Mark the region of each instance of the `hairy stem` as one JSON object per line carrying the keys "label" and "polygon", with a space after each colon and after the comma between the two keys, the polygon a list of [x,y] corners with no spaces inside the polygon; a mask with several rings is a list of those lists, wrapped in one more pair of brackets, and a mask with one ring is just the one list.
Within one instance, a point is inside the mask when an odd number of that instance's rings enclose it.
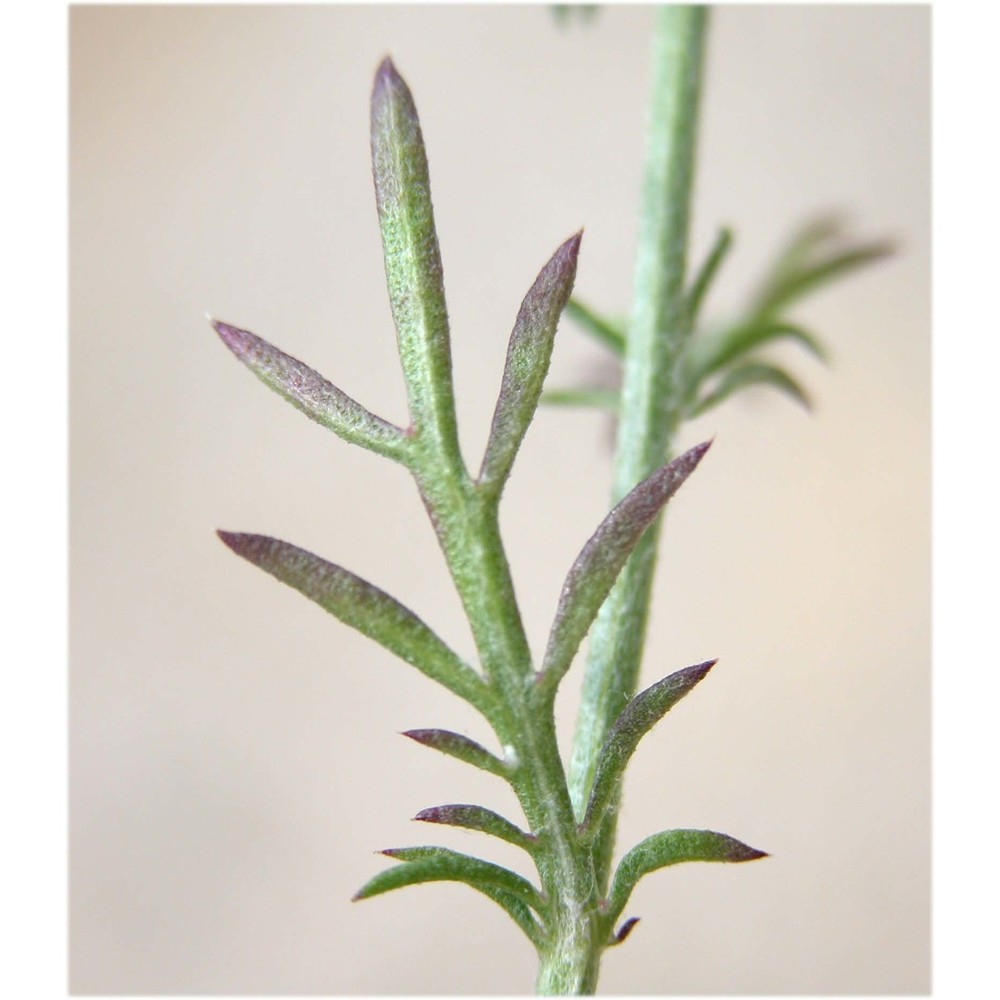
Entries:
{"label": "hairy stem", "polygon": [[[682,396],[678,362],[685,335],[685,269],[699,92],[707,13],[703,6],[670,6],[661,8],[653,44],[653,79],[645,158],[640,227],[633,286],[633,311],[627,339],[612,500],[616,502],[667,459],[681,414]],[[594,624],[569,774],[570,793],[577,818],[582,818],[594,777],[598,755],[608,729],[636,690],[656,559],[659,519],[638,544]],[[616,809],[613,802],[597,840],[595,866],[601,893],[606,890],[614,838]]]}

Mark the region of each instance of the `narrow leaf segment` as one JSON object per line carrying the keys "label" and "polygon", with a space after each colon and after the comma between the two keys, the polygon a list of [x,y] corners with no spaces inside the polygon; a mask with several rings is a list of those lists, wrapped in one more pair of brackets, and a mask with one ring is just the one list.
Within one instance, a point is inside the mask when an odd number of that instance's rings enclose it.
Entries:
{"label": "narrow leaf segment", "polygon": [[442,729],[417,729],[406,731],[402,734],[419,743],[510,781],[510,773],[507,765],[476,742],[462,735]]}
{"label": "narrow leaf segment", "polygon": [[729,836],[717,832],[700,830],[670,830],[651,836],[626,853],[616,870],[605,910],[610,923],[617,919],[640,878],[652,871],[679,863],[697,861],[739,863],[767,857],[766,852],[757,850]]}
{"label": "narrow leaf segment", "polygon": [[537,837],[522,830],[505,818],[494,812],[478,805],[456,804],[450,804],[424,809],[413,818],[417,821],[448,825],[479,831],[499,838],[532,853],[537,843]]}
{"label": "narrow leaf segment", "polygon": [[437,881],[451,881],[465,883],[502,906],[537,948],[541,945],[542,931],[531,911],[541,909],[542,900],[533,886],[515,873],[491,863],[440,847],[416,847],[381,851],[387,856],[406,863],[384,871],[369,880],[352,898],[355,902],[406,886]]}
{"label": "narrow leaf segment", "polygon": [[563,586],[543,662],[541,682],[547,692],[551,694],[567,670],[578,648],[639,538],[696,467],[710,446],[710,441],[691,449],[641,482],[610,512],[584,547],[572,566]]}
{"label": "narrow leaf segment", "polygon": [[562,244],[542,270],[522,302],[509,343],[499,396],[479,477],[480,488],[497,499],[511,470],[514,459],[536,410],[550,362],[556,329],[560,315],[569,297],[575,275],[582,233],[578,233]]}
{"label": "narrow leaf segment", "polygon": [[461,467],[453,397],[449,329],[443,282],[443,271],[433,215],[427,159],[419,120],[411,92],[387,56],[377,71],[371,101],[371,142],[373,173],[389,297],[416,435],[454,471]]}
{"label": "narrow leaf segment", "polygon": [[465,882],[477,888],[482,885],[489,886],[509,892],[540,913],[544,910],[544,901],[536,888],[520,875],[499,865],[442,847],[432,846],[415,846],[417,847],[388,849],[378,852],[406,864],[386,870],[367,882],[355,895],[354,900],[368,898],[399,887],[420,882],[447,880]]}
{"label": "narrow leaf segment", "polygon": [[614,722],[601,749],[584,823],[586,837],[596,836],[614,794],[615,788],[640,741],[671,708],[704,678],[717,661],[712,660],[678,671],[641,692],[632,699]]}
{"label": "narrow leaf segment", "polygon": [[313,420],[331,430],[344,440],[397,460],[406,461],[408,439],[402,429],[376,416],[309,367],[250,332],[219,321],[212,321],[213,327],[227,347],[265,384]]}
{"label": "narrow leaf segment", "polygon": [[490,708],[489,692],[481,678],[432,632],[419,618],[393,598],[349,571],[296,546],[267,536],[219,531],[219,537],[234,552],[309,598],[346,624],[379,643],[486,714]]}
{"label": "narrow leaf segment", "polygon": [[576,298],[570,298],[566,308],[566,315],[597,341],[609,349],[619,358],[624,356],[626,348],[626,336],[623,330]]}
{"label": "narrow leaf segment", "polygon": [[747,362],[730,369],[720,378],[712,389],[695,403],[691,410],[691,416],[696,417],[718,405],[737,392],[753,386],[769,386],[783,392],[801,405],[807,410],[811,409],[811,401],[805,390],[797,380],[786,371],[774,365],[758,362]]}

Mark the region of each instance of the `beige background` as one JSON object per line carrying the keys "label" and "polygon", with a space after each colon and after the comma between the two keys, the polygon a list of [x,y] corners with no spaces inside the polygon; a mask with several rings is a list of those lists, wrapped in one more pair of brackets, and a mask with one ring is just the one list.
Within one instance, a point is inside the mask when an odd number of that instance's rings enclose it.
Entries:
{"label": "beige background", "polygon": [[[216,526],[283,536],[361,573],[410,604],[465,655],[472,644],[414,489],[399,468],[333,439],[264,389],[215,340],[204,311],[252,329],[314,366],[387,419],[404,421],[404,400],[384,287],[368,159],[367,100],[376,62],[390,51],[415,92],[427,139],[451,312],[462,442],[471,465],[484,446],[510,325],[533,276],[562,238],[586,225],[577,290],[599,307],[620,312],[629,302],[651,10],[604,8],[592,24],[559,29],[543,8],[75,7],[71,13],[72,802],[71,985],[76,992],[513,993],[530,990],[534,955],[501,911],[460,886],[433,885],[351,905],[350,894],[382,865],[374,848],[440,841],[527,869],[507,845],[408,823],[422,806],[474,800],[519,817],[503,784],[394,735],[407,727],[447,726],[489,742],[472,710],[226,551],[211,533]],[[814,417],[769,393],[744,397],[686,429],[685,445],[716,434],[714,449],[671,508],[643,681],[714,655],[722,659],[709,680],[642,745],[632,768],[621,825],[623,847],[665,826],[716,827],[773,853],[754,866],[685,866],[644,880],[628,910],[644,919],[626,946],[606,955],[604,993],[917,993],[929,990],[929,10],[916,7],[720,8],[712,21],[694,228],[697,256],[722,222],[736,226],[737,244],[709,312],[734,308],[790,227],[816,209],[846,208],[861,233],[898,238],[899,256],[810,300],[795,316],[828,337],[836,363],[827,371],[791,349],[786,356],[816,393]],[[502,519],[532,647],[540,651],[566,568],[605,510],[610,479],[606,422],[587,411],[544,411],[531,430],[506,497]],[[601,352],[564,323],[549,384],[590,376]],[[572,690],[561,704],[567,741],[576,704]]]}

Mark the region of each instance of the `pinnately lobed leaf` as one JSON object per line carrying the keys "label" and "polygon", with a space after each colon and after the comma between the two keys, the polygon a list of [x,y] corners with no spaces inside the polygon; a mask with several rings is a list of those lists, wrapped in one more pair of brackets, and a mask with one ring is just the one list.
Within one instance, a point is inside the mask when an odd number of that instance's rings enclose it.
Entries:
{"label": "pinnately lobed leaf", "polygon": [[412,94],[387,56],[377,70],[371,101],[371,145],[373,174],[389,297],[408,394],[411,416],[416,434],[450,463],[460,463],[452,383],[449,326],[445,299],[442,266],[431,201],[428,165],[421,129]]}
{"label": "pinnately lobed leaf", "polygon": [[393,598],[349,571],[296,546],[267,536],[219,531],[219,537],[234,552],[311,599],[343,622],[376,641],[425,674],[486,713],[487,709],[487,689],[482,679],[449,648],[419,618]]}
{"label": "pinnately lobed leaf", "polygon": [[213,319],[212,326],[225,344],[261,381],[314,421],[331,430],[344,440],[397,460],[405,461],[408,440],[403,430],[373,414],[312,369],[250,332]]}
{"label": "pinnately lobed leaf", "polygon": [[624,855],[615,873],[605,910],[609,922],[613,923],[626,904],[636,884],[644,875],[661,868],[680,863],[693,861],[738,863],[759,859],[769,855],[724,834],[702,830],[670,830],[653,835],[643,841]]}
{"label": "pinnately lobed leaf", "polygon": [[550,362],[557,324],[573,287],[582,232],[564,242],[541,271],[522,303],[510,338],[500,391],[478,480],[481,489],[498,498],[528,427],[536,410]]}
{"label": "pinnately lobed leaf", "polygon": [[717,661],[711,660],[676,672],[634,696],[614,722],[606,737],[599,756],[584,822],[585,835],[596,836],[607,809],[613,797],[615,788],[639,742],[671,708],[704,678]]}
{"label": "pinnately lobed leaf", "polygon": [[694,470],[710,446],[709,441],[691,449],[658,470],[634,487],[606,517],[578,555],[564,583],[543,661],[541,682],[551,694],[566,671],[636,543],[664,506]]}
{"label": "pinnately lobed leaf", "polygon": [[455,826],[490,834],[532,853],[537,840],[535,836],[522,830],[505,818],[494,812],[478,805],[460,804],[449,804],[425,809],[413,818],[417,821]]}
{"label": "pinnately lobed leaf", "polygon": [[503,778],[510,780],[510,772],[506,764],[476,742],[462,735],[442,729],[416,729],[403,732],[402,734],[422,745],[430,747],[448,755]]}

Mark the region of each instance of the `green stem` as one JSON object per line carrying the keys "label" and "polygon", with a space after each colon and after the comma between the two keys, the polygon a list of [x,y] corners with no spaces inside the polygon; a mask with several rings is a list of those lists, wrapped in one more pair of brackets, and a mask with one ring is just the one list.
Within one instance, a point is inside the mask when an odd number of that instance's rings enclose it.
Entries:
{"label": "green stem", "polygon": [[[640,229],[634,273],[633,312],[626,348],[612,500],[616,501],[667,460],[681,415],[682,396],[678,363],[685,333],[685,268],[700,81],[707,12],[699,6],[670,6],[660,9],[653,47],[653,84],[648,124]],[[656,559],[659,519],[640,541],[594,624],[569,774],[570,793],[577,819],[584,813],[601,745],[610,726],[636,690]],[[597,841],[595,867],[601,893],[606,891],[614,840],[616,810],[613,803]]]}
{"label": "green stem", "polygon": [[498,523],[497,502],[462,473],[449,477],[430,455],[426,473],[417,472],[418,485],[432,518],[454,581],[466,611],[486,677],[497,694],[491,721],[501,741],[515,791],[538,845],[533,854],[548,907],[547,934],[540,944],[539,992],[551,994],[591,994],[596,986],[598,960],[603,940],[591,854],[579,837],[558,747],[552,703],[537,686],[529,648],[519,612]]}

